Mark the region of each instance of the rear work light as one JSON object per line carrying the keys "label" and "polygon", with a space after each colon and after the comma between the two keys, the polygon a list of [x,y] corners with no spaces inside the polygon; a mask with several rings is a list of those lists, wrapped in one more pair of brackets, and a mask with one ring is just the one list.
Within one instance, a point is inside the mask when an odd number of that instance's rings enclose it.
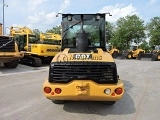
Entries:
{"label": "rear work light", "polygon": [[55,88],[55,93],[60,94],[62,90],[59,88]]}
{"label": "rear work light", "polygon": [[44,92],[48,94],[52,91],[50,87],[44,87]]}
{"label": "rear work light", "polygon": [[104,93],[108,95],[111,93],[111,89],[108,88],[104,90]]}
{"label": "rear work light", "polygon": [[116,88],[115,91],[116,94],[118,95],[122,94],[123,90],[122,88]]}

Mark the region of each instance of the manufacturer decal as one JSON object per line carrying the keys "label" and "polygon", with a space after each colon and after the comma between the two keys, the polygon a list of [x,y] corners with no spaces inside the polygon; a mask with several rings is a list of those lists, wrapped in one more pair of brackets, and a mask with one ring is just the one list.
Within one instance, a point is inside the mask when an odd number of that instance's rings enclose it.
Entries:
{"label": "manufacturer decal", "polygon": [[94,56],[91,54],[75,54],[69,58],[71,59],[69,60],[102,60],[102,56]]}
{"label": "manufacturer decal", "polygon": [[55,49],[46,49],[47,52],[59,52],[61,50]]}

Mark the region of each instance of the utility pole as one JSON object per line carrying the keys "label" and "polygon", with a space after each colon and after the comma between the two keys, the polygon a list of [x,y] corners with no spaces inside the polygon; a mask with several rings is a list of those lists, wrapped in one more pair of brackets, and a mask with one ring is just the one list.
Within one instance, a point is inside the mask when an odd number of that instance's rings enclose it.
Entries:
{"label": "utility pole", "polygon": [[3,36],[4,34],[4,0],[3,1]]}
{"label": "utility pole", "polygon": [[5,34],[4,31],[5,31],[4,28],[4,9],[5,5],[7,7],[9,6],[5,4],[4,1],[4,0],[3,1],[3,36]]}

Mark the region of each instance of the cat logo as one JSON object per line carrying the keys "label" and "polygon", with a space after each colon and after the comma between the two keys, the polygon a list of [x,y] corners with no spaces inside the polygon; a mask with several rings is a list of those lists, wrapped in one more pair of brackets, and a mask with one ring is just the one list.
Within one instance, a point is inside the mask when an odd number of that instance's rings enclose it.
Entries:
{"label": "cat logo", "polygon": [[74,56],[71,56],[70,60],[102,60],[102,56],[94,56],[91,54],[74,54]]}
{"label": "cat logo", "polygon": [[81,60],[87,60],[88,58],[88,60],[92,58],[92,54],[74,54],[74,59]]}

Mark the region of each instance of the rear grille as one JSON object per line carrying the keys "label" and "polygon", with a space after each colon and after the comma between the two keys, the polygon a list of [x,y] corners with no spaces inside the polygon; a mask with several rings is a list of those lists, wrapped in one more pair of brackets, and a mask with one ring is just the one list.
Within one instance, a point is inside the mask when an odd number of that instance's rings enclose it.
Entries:
{"label": "rear grille", "polygon": [[15,52],[15,42],[12,37],[2,36],[0,36],[0,52]]}
{"label": "rear grille", "polygon": [[103,83],[101,84],[110,83],[117,83],[118,79],[117,77],[117,73],[116,64],[113,62],[78,62],[69,62],[65,63],[57,62],[53,62],[52,64],[51,62],[49,73],[49,82],[54,83],[67,83],[71,81],[76,79],[81,80],[92,80],[97,83]]}

